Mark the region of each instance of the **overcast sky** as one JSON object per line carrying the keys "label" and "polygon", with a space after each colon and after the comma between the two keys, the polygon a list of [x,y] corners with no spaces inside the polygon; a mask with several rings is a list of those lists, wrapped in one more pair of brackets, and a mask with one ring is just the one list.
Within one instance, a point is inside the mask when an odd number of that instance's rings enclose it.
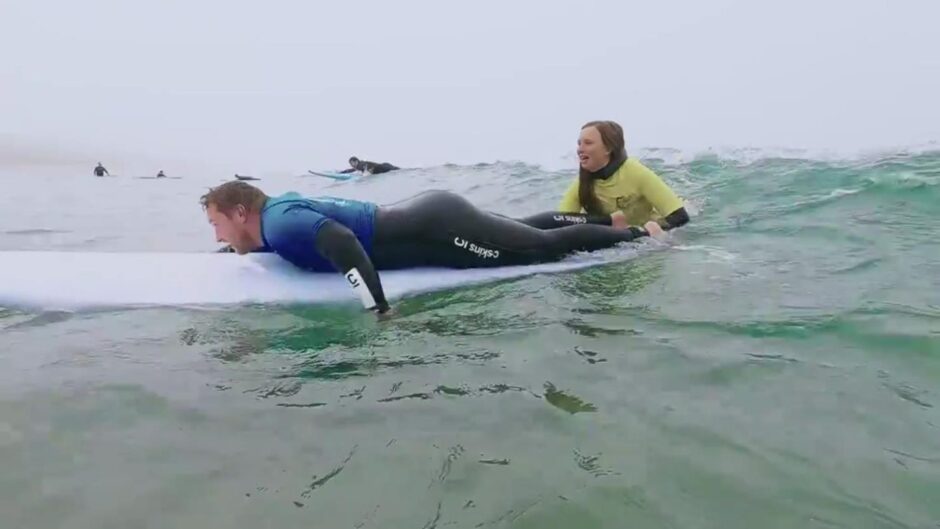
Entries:
{"label": "overcast sky", "polygon": [[439,0],[252,1],[234,0],[88,0],[83,2],[0,0],[0,152],[7,160],[32,156],[128,167],[186,168],[201,163],[221,170],[248,173],[338,167],[351,155],[408,166],[515,159],[536,162],[559,158],[573,150],[580,125],[590,119],[615,119],[625,126],[629,148],[739,146],[851,149],[907,145],[940,139],[940,0],[797,0],[773,2],[754,0],[615,1],[489,0],[450,2]]}

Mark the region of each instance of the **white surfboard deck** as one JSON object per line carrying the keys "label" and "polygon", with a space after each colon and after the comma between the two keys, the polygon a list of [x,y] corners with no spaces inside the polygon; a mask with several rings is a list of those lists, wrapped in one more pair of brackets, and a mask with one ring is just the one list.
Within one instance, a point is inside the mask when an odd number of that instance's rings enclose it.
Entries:
{"label": "white surfboard deck", "polygon": [[[261,253],[241,256],[229,253],[124,253],[33,251],[0,251],[0,307],[23,309],[59,310],[161,306],[187,306],[289,303],[321,304],[356,302],[356,294],[340,273],[314,273],[301,270],[274,254]],[[559,273],[629,259],[637,255],[637,249],[617,248],[600,252],[576,255],[560,262],[539,265],[460,270],[427,268],[380,272],[383,289],[390,300],[407,295],[544,273]]]}

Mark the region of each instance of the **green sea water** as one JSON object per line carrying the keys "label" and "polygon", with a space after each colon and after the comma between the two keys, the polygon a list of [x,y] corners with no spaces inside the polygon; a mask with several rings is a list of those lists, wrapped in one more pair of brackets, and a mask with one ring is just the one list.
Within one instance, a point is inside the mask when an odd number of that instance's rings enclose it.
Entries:
{"label": "green sea water", "polygon": [[[935,220],[940,213],[940,152],[872,156],[845,161],[774,157],[644,158],[688,203],[694,217],[665,247],[620,264],[410,297],[397,303],[398,317],[384,323],[353,307],[259,306],[213,310],[156,309],[80,312],[0,310],[0,516],[3,528],[602,528],[940,528],[940,245]],[[0,199],[0,249],[206,251],[216,247],[196,200],[213,178],[173,180],[98,179],[64,174],[16,181]],[[387,202],[431,188],[452,189],[493,211],[518,216],[553,208],[573,173],[510,163],[404,171],[346,183],[286,176],[257,182],[269,193],[293,189]]]}

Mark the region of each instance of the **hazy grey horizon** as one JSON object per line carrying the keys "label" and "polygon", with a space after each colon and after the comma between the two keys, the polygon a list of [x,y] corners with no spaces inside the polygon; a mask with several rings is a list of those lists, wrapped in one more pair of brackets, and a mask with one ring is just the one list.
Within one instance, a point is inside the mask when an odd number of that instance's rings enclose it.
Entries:
{"label": "hazy grey horizon", "polygon": [[0,63],[0,165],[87,164],[100,160],[114,172],[213,170],[248,173],[300,172],[308,168],[340,167],[349,154],[409,166],[515,160],[544,163],[571,154],[580,125],[590,119],[615,119],[625,126],[629,149],[661,147],[696,150],[722,146],[851,150],[910,145],[940,140],[940,37],[931,27],[940,17],[940,4],[924,0],[894,3],[863,1],[763,3],[729,0],[646,3],[612,1],[499,3],[487,0],[462,5],[415,0],[317,5],[301,2],[254,3],[211,1],[144,4],[99,0],[81,4],[5,2],[0,19],[0,40],[7,55]]}

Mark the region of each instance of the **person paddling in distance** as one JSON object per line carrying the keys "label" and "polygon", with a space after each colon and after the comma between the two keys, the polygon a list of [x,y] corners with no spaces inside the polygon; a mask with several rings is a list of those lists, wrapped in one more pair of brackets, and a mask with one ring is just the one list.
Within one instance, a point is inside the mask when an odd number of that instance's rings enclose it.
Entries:
{"label": "person paddling in distance", "polygon": [[532,226],[544,229],[569,225],[589,223],[620,227],[645,225],[652,221],[667,231],[689,223],[689,216],[681,200],[658,175],[635,158],[627,156],[622,126],[613,121],[591,121],[582,126],[578,142],[579,176],[566,190],[556,212],[541,213],[520,220]]}
{"label": "person paddling in distance", "polygon": [[375,175],[393,171],[401,169],[400,168],[387,162],[383,162],[379,163],[365,160],[361,160],[355,156],[351,156],[348,161],[351,167],[340,172],[340,174],[346,174],[354,172],[361,172],[364,176]]}
{"label": "person paddling in distance", "polygon": [[446,191],[427,191],[397,204],[380,206],[375,203],[330,197],[306,198],[292,191],[272,198],[251,184],[233,180],[212,189],[199,199],[218,242],[228,243],[235,253],[273,252],[301,269],[316,272],[339,272],[345,277],[366,308],[382,314],[391,309],[383,291],[378,271],[421,267],[476,268],[532,264],[557,261],[574,252],[599,250],[642,237],[662,235],[661,227],[652,222],[649,230],[637,227],[619,228],[582,223],[553,229],[539,229],[515,220],[480,210],[464,198]]}

